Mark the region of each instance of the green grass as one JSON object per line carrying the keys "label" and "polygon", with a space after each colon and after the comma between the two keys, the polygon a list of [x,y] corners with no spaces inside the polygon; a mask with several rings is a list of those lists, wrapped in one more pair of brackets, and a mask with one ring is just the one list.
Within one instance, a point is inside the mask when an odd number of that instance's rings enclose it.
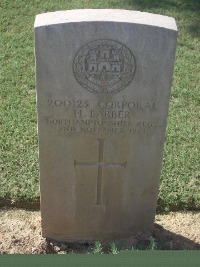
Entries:
{"label": "green grass", "polygon": [[161,178],[158,206],[158,211],[164,211],[182,209],[200,209],[200,173],[199,168],[200,162],[199,158],[200,136],[200,107],[199,103],[200,97],[200,77],[199,73],[200,67],[200,11],[200,2],[196,0],[131,0],[109,0],[105,1],[91,0],[61,1],[47,0],[17,0],[13,1],[1,0],[0,5],[1,22],[0,49],[1,69],[0,73],[1,95],[0,104],[1,111],[0,116],[1,132],[0,137],[1,159],[0,198],[4,199],[34,201],[39,198],[39,183],[37,145],[37,127],[35,93],[35,76],[34,55],[33,26],[35,14],[58,10],[80,8],[120,8],[143,11],[171,16],[176,19],[179,31],[174,77],[171,98],[163,166]]}
{"label": "green grass", "polygon": [[[100,241],[96,241],[90,244],[86,243],[78,244],[80,243],[68,243],[56,241],[47,241],[46,246],[46,253],[49,254],[55,253],[62,254],[92,254],[96,255],[99,254],[101,255],[110,254],[114,255],[121,254],[121,255],[127,252],[130,253],[135,251],[139,251],[143,250],[147,251],[164,250],[172,250],[173,246],[173,245],[172,241],[171,243],[166,245],[164,241],[162,244],[153,237],[151,236],[147,238],[146,237],[145,242],[141,240],[137,241],[136,242],[135,246],[131,246],[131,245],[126,243],[126,240],[122,245],[118,244],[118,246],[115,242],[109,243],[101,243]],[[180,250],[187,249],[187,246],[186,248],[179,246],[178,249]]]}
{"label": "green grass", "polygon": [[135,239],[132,243],[135,245],[131,245],[130,241],[128,242],[124,240],[120,243],[120,239],[116,242],[108,243],[97,241],[89,244],[87,243],[70,243],[55,241],[46,241],[46,253],[49,254],[55,253],[62,254],[91,254],[98,255],[96,254],[102,255],[109,254],[116,255],[120,254],[129,253],[130,255],[136,251],[142,251],[169,250],[167,251],[175,249],[178,250],[189,250],[187,245],[178,244],[175,242],[164,240],[162,241],[150,236],[142,240],[137,240]]}

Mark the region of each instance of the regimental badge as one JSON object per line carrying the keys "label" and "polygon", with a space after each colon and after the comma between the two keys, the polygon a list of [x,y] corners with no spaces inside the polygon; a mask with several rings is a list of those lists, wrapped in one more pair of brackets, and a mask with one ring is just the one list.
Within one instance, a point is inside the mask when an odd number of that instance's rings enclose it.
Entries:
{"label": "regimental badge", "polygon": [[87,45],[82,46],[74,57],[73,68],[74,75],[77,81],[82,87],[86,89],[92,93],[99,94],[111,94],[116,93],[126,88],[131,82],[134,76],[136,68],[136,63],[135,58],[129,48],[122,44],[116,41],[110,40],[96,40],[85,44]]}

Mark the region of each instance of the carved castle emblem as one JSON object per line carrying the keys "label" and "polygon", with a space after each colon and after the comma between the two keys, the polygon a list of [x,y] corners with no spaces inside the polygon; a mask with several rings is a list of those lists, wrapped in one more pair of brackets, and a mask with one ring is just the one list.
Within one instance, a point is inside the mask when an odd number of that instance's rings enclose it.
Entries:
{"label": "carved castle emblem", "polygon": [[135,59],[131,51],[124,45],[118,42],[111,40],[97,40],[89,43],[80,48],[80,49],[75,56],[74,60],[73,69],[75,77],[79,84],[90,92],[98,94],[106,94],[119,92],[129,85],[132,80],[133,79],[136,67]]}

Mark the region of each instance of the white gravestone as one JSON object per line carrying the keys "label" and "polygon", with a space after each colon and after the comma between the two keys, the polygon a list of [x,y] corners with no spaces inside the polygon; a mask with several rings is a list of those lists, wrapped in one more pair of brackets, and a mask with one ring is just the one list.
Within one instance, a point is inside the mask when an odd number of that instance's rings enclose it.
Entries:
{"label": "white gravestone", "polygon": [[133,11],[119,10],[69,10],[36,15],[35,24],[35,46],[39,147],[41,204],[42,220],[42,236],[65,241],[109,240],[136,235],[141,232],[151,234],[153,227],[157,200],[168,109],[174,62],[177,33],[175,20],[169,17]]}

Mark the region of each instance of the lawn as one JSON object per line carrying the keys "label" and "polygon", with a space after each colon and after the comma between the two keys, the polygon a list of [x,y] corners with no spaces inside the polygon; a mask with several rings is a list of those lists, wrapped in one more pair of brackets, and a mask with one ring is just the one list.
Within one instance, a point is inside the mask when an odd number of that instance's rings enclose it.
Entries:
{"label": "lawn", "polygon": [[93,0],[60,1],[46,0],[17,0],[13,1],[1,0],[0,5],[1,22],[0,49],[1,68],[0,75],[1,94],[0,101],[0,116],[1,132],[0,137],[1,159],[0,194],[0,206],[5,200],[16,201],[36,202],[39,198],[39,183],[38,160],[37,127],[35,79],[33,25],[36,14],[58,10],[84,8],[114,8],[136,10],[160,14],[175,17],[179,32],[173,81],[173,85],[171,93],[170,108],[166,138],[158,204],[158,211],[164,211],[186,209],[200,209],[200,159],[199,155],[200,141],[200,74],[200,2],[196,0],[109,0],[105,1]]}

